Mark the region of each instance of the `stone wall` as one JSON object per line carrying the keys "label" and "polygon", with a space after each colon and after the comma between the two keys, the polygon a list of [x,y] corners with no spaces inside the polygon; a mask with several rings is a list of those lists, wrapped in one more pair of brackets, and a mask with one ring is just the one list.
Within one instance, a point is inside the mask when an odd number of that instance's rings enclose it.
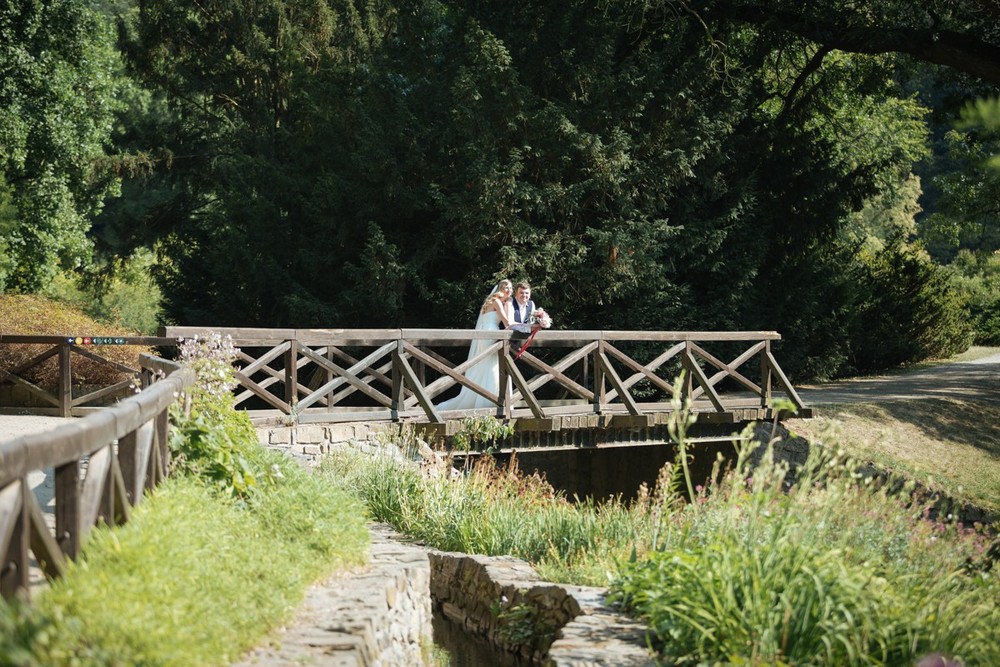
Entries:
{"label": "stone wall", "polygon": [[400,431],[400,425],[383,422],[351,422],[349,423],[309,424],[289,426],[260,426],[256,429],[261,443],[270,448],[275,449],[309,465],[315,464],[322,456],[341,448],[350,447],[372,454],[379,452],[386,439]]}
{"label": "stone wall", "polygon": [[240,667],[282,667],[302,664],[349,665],[357,667],[409,667],[430,663],[432,640],[432,612],[430,592],[430,569],[426,549],[400,542],[385,527],[374,526],[372,530],[369,564],[363,568],[341,573],[310,588],[292,620],[284,630],[234,664]]}
{"label": "stone wall", "polygon": [[469,632],[484,636],[500,650],[517,655],[533,664],[555,667],[607,666],[624,667],[651,667],[656,664],[653,653],[646,646],[645,627],[611,608],[604,601],[604,589],[556,584],[542,581],[527,563],[511,557],[495,557],[431,551],[431,595],[445,617]]}
{"label": "stone wall", "polygon": [[512,557],[493,557],[441,552],[408,542],[386,526],[372,525],[369,565],[341,573],[310,587],[294,618],[278,634],[233,664],[237,667],[276,667],[295,664],[350,665],[360,667],[411,667],[431,664],[433,606],[467,633],[483,637],[499,650],[525,659],[520,663],[558,667],[653,667],[656,663],[645,642],[645,627],[606,606],[603,589],[562,585],[542,581],[528,564]]}

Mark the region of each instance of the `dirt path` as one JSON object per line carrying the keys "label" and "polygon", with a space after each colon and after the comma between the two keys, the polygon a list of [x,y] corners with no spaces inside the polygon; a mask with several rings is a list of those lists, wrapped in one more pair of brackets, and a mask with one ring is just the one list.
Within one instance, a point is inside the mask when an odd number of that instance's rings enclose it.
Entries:
{"label": "dirt path", "polygon": [[1000,402],[1000,352],[989,356],[967,361],[947,362],[915,370],[813,385],[803,385],[795,389],[807,406],[815,406],[867,402],[880,402],[910,400],[925,398],[944,397],[975,402]]}

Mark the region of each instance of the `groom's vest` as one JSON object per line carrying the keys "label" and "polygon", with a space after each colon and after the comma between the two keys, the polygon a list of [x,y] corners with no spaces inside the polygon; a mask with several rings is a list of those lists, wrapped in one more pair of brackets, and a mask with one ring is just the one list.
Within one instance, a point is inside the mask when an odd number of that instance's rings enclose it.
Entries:
{"label": "groom's vest", "polygon": [[517,323],[525,323],[530,317],[535,307],[533,300],[529,299],[525,306],[525,318],[523,322],[521,318],[519,305],[515,299],[513,310],[513,321]]}

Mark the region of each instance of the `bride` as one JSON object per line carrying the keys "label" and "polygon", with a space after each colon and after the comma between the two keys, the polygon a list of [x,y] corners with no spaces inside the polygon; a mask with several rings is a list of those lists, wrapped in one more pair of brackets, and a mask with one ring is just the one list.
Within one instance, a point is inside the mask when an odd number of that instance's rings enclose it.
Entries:
{"label": "bride", "polygon": [[[503,279],[496,287],[484,302],[475,326],[476,331],[491,330],[499,330],[510,325],[513,318],[512,298],[513,286],[511,280]],[[465,371],[465,375],[468,379],[486,389],[490,394],[497,396],[499,392],[499,360],[496,353],[488,356]],[[495,403],[468,388],[463,386],[459,394],[454,398],[444,401],[437,406],[439,410],[450,410],[495,407]],[[497,341],[489,339],[476,339],[472,341],[467,359],[472,359]]]}

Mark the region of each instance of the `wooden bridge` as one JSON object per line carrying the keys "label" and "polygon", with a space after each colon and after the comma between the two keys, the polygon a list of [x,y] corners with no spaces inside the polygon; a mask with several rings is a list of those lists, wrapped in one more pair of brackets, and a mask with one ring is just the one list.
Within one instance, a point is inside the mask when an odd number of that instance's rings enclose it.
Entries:
{"label": "wooden bridge", "polygon": [[[781,339],[777,332],[692,332],[542,331],[515,361],[513,354],[524,344],[506,331],[400,329],[350,330],[211,329],[173,326],[157,337],[45,336],[1,335],[0,348],[28,346],[21,362],[0,371],[0,412],[85,417],[45,433],[11,438],[0,432],[0,593],[7,597],[28,588],[29,550],[48,577],[60,574],[66,558],[74,558],[91,526],[100,521],[111,524],[127,520],[132,505],[169,472],[167,407],[194,381],[192,370],[150,354],[155,346],[168,358],[184,339],[216,333],[230,337],[238,348],[236,408],[246,409],[257,424],[301,424],[350,421],[415,423],[446,437],[470,414],[491,415],[516,424],[520,435],[539,440],[556,433],[571,434],[560,445],[599,449],[592,435],[662,431],[672,410],[673,379],[685,370],[682,392],[702,425],[732,431],[736,423],[783,417],[773,403],[777,393],[792,403],[801,417],[810,415],[773,355],[772,343]],[[54,526],[44,517],[27,478],[43,470],[55,471]],[[490,355],[498,355],[502,390],[494,394],[464,377],[465,370]],[[461,386],[486,398],[495,407],[471,411],[441,411],[436,405]],[[102,365],[124,376],[105,386],[83,386],[72,369],[82,363]],[[132,345],[138,351],[133,366],[106,358],[109,348]],[[55,363],[55,387],[34,380],[41,365]],[[471,340],[493,341],[478,357],[466,359]]]}
{"label": "wooden bridge", "polygon": [[[82,415],[109,399],[127,393],[129,380],[86,390],[73,386],[73,357],[108,365],[127,374],[139,370],[103,358],[101,350],[113,345],[158,347],[167,355],[184,340],[214,333],[230,337],[239,350],[236,376],[240,386],[234,400],[235,408],[247,410],[254,422],[311,423],[353,421],[408,421],[440,424],[475,413],[506,419],[542,420],[581,415],[629,416],[633,423],[654,423],[658,414],[670,412],[674,380],[683,370],[687,376],[681,391],[701,420],[720,423],[772,418],[774,391],[791,402],[804,417],[809,413],[773,355],[772,343],[781,339],[777,332],[541,331],[516,361],[513,354],[524,344],[507,331],[404,329],[238,329],[195,327],[167,327],[158,337],[0,336],[0,346],[33,345],[42,351],[15,368],[0,371],[0,383],[17,387],[35,403],[34,413],[63,416]],[[465,370],[491,355],[498,355],[502,391],[495,394],[464,377]],[[442,411],[436,406],[457,387],[468,387],[496,407],[470,411]],[[53,356],[59,360],[59,387],[44,389],[28,379],[31,370]],[[474,338],[495,341],[473,359],[465,359],[468,348]],[[6,407],[0,394],[0,410]]]}
{"label": "wooden bridge", "polygon": [[[328,330],[214,329],[217,333],[230,336],[240,351],[238,407],[246,408],[255,421],[288,420],[298,423],[392,420],[439,424],[475,413],[506,419],[538,420],[538,426],[564,416],[596,415],[627,416],[634,423],[655,423],[659,414],[672,411],[673,378],[686,370],[683,393],[704,421],[729,422],[773,418],[774,385],[805,416],[807,410],[772,353],[772,343],[781,339],[777,332],[541,331],[515,362],[514,355],[524,343],[507,331],[404,329],[370,330],[332,329]],[[491,355],[499,357],[501,393],[493,393],[465,377],[464,371]],[[468,387],[496,407],[471,411],[442,411],[436,406],[457,387]],[[181,339],[206,334],[205,328],[169,326],[164,333],[167,338]],[[473,339],[494,341],[476,357],[466,360],[466,353]]]}

